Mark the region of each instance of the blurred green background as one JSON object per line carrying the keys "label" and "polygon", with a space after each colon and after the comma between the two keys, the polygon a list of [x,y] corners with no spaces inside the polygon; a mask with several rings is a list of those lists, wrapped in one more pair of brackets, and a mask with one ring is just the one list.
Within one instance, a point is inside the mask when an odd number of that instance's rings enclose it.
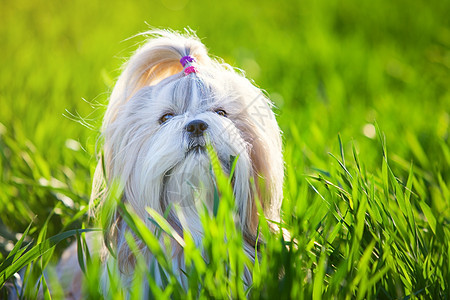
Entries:
{"label": "blurred green background", "polygon": [[[381,171],[381,149],[375,133],[374,121],[385,134],[392,166],[399,176],[407,176],[411,161],[428,189],[420,192],[431,202],[429,195],[440,192],[436,184],[440,175],[446,183],[450,180],[448,144],[450,99],[450,1],[352,1],[348,0],[296,1],[117,1],[74,0],[70,1],[0,0],[0,249],[4,256],[12,247],[12,243],[34,218],[34,235],[51,212],[55,212],[48,225],[49,235],[59,232],[64,226],[79,227],[81,220],[75,213],[87,206],[90,191],[91,177],[96,161],[96,143],[107,98],[120,71],[120,66],[143,41],[142,37],[129,38],[152,27],[180,30],[188,26],[194,30],[213,54],[240,68],[271,96],[277,107],[278,120],[284,134],[286,164],[296,176],[287,176],[286,199],[294,186],[304,184],[300,178],[315,169],[328,170],[330,159],[328,152],[338,153],[337,135],[340,134],[346,150],[354,143],[368,171],[378,175]],[[435,212],[448,215],[448,202],[429,203]]]}

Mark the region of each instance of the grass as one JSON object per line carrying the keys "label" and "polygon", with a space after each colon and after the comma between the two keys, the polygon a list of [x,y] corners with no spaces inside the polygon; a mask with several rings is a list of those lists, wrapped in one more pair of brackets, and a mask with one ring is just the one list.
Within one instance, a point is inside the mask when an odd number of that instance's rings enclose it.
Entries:
{"label": "grass", "polygon": [[[9,291],[3,282],[22,266],[26,268],[25,286],[26,298],[36,298],[36,281],[46,290],[48,280],[56,286],[51,264],[57,261],[63,249],[76,239],[83,245],[82,230],[91,226],[86,216],[92,174],[95,166],[96,140],[105,104],[121,64],[142,40],[127,38],[152,26],[180,30],[188,25],[195,30],[214,54],[247,71],[248,76],[267,91],[277,106],[278,121],[284,133],[284,151],[286,170],[282,224],[292,234],[289,243],[261,228],[266,240],[261,259],[252,268],[255,283],[248,291],[239,280],[245,261],[240,250],[241,238],[226,219],[233,198],[224,197],[216,218],[203,218],[206,225],[205,248],[213,259],[206,265],[189,239],[185,238],[190,289],[186,292],[169,277],[168,289],[162,290],[150,283],[155,296],[179,298],[191,297],[239,298],[247,295],[251,298],[371,298],[404,299],[410,298],[449,299],[450,216],[450,91],[450,22],[447,15],[450,5],[445,1],[292,1],[280,3],[269,1],[249,2],[227,1],[220,2],[150,1],[58,1],[0,0],[0,202],[0,279],[3,295]],[[84,292],[92,298],[100,298],[95,257],[80,256],[89,279]],[[213,247],[222,241],[226,231],[228,247]],[[46,296],[61,297],[56,287]],[[129,222],[138,222],[130,211]],[[144,267],[136,276],[147,276]],[[153,237],[140,228],[147,240]],[[160,264],[165,264],[162,254]]]}

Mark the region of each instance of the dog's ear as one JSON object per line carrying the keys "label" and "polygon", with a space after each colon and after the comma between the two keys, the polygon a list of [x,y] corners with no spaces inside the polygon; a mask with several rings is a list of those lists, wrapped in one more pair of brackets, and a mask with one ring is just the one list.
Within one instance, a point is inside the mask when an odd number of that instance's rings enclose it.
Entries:
{"label": "dog's ear", "polygon": [[271,102],[258,88],[258,95],[252,99],[252,103],[247,106],[251,126],[247,130],[251,131],[252,137],[250,155],[253,166],[254,180],[258,197],[262,205],[266,218],[273,221],[278,222],[280,218],[280,211],[283,194],[284,166],[282,154],[282,145],[281,132],[274,115]]}
{"label": "dog's ear", "polygon": [[181,72],[184,69],[180,62],[181,57],[189,55],[193,57],[198,65],[208,65],[211,61],[205,47],[194,34],[188,35],[181,35],[177,33],[162,30],[145,33],[154,36],[141,47],[137,50],[127,63],[112,92],[105,117],[105,125],[114,121],[118,108],[126,102],[140,89],[147,86],[155,85],[166,78]]}

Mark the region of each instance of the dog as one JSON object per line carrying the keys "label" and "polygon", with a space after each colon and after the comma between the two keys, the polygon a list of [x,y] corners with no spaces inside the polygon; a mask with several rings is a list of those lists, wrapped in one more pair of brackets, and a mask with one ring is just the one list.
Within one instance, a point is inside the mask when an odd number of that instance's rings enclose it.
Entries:
{"label": "dog", "polygon": [[[145,208],[149,207],[162,215],[166,214],[168,223],[181,235],[187,230],[197,244],[201,244],[203,230],[196,202],[201,201],[207,208],[212,209],[216,181],[210,169],[211,160],[206,149],[208,142],[216,153],[224,172],[230,175],[231,167],[230,157],[236,157],[232,183],[236,209],[235,223],[244,237],[244,250],[252,262],[255,258],[255,245],[257,237],[258,215],[256,201],[260,201],[265,217],[276,222],[280,220],[284,167],[282,153],[281,132],[272,109],[273,105],[264,92],[253,84],[242,72],[219,60],[210,56],[206,48],[193,32],[182,34],[170,31],[158,30],[145,33],[152,37],[133,54],[126,64],[112,91],[102,125],[103,155],[96,170],[93,182],[92,200],[104,205],[113,186],[118,185],[122,195],[120,201],[129,205],[151,230],[155,230],[155,224],[150,221]],[[133,256],[124,234],[131,231],[116,209],[105,223],[105,242],[115,250],[116,256],[106,255],[103,288],[106,294],[108,290],[107,266],[114,263],[121,272],[122,281],[127,285],[133,279]],[[183,250],[175,241],[171,249],[175,267],[181,283],[185,282],[183,269]],[[155,258],[148,250],[142,249],[143,254],[150,267]],[[246,284],[251,284],[251,275],[247,269],[243,277]],[[155,281],[162,286],[161,274],[155,269]],[[174,205],[178,205],[179,211],[169,210]],[[180,222],[180,212],[187,223]]]}

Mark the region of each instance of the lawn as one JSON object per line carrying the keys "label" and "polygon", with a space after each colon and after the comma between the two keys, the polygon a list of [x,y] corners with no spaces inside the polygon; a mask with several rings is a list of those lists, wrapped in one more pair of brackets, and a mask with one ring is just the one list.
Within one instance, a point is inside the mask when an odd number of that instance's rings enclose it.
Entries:
{"label": "lawn", "polygon": [[[193,298],[287,298],[300,299],[359,298],[406,299],[411,298],[448,299],[450,294],[450,24],[448,1],[352,1],[348,0],[292,1],[160,1],[77,0],[71,1],[0,0],[0,298],[8,292],[4,283],[20,267],[25,267],[25,299],[34,298],[36,280],[47,291],[43,275],[55,286],[53,267],[64,249],[76,238],[75,230],[97,226],[87,216],[92,176],[96,165],[100,124],[111,91],[123,63],[145,39],[133,36],[150,28],[193,29],[213,54],[241,69],[271,96],[282,132],[286,165],[282,224],[292,235],[287,242],[261,225],[266,240],[261,258],[252,268],[255,283],[248,289],[239,280],[244,262],[240,247],[242,239],[233,229],[228,218],[233,199],[224,199],[218,218],[204,220],[205,224],[227,234],[228,248],[213,247],[224,240],[224,234],[211,230],[206,232],[205,247],[213,258],[207,265],[200,259],[198,249],[186,248],[190,260],[190,289],[186,291],[170,279],[166,290],[153,287],[154,297]],[[85,297],[98,298],[95,261],[87,263]],[[58,299],[58,288],[53,288],[51,296]],[[132,296],[139,299],[139,290]]]}

